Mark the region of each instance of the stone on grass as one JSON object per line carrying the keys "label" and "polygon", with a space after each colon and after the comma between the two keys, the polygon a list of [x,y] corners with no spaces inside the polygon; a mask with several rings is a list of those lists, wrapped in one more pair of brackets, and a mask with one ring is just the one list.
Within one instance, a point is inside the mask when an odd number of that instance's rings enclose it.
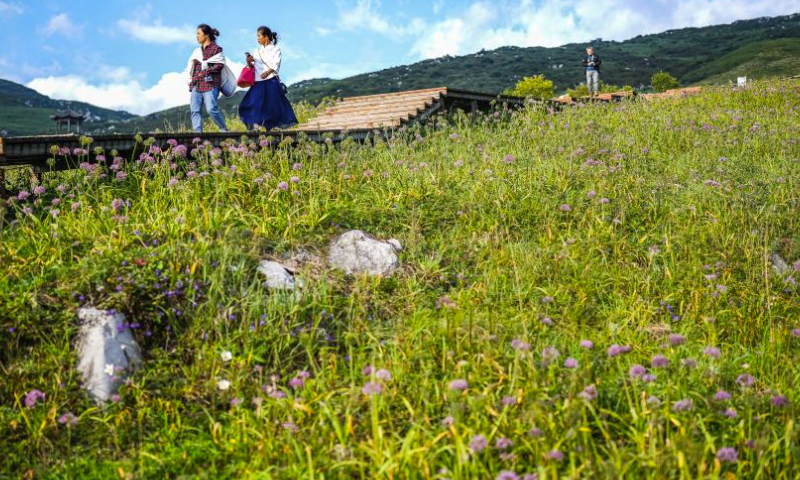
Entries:
{"label": "stone on grass", "polygon": [[129,376],[141,364],[141,351],[125,321],[125,316],[120,313],[112,313],[92,308],[79,309],[78,316],[82,322],[77,343],[78,357],[78,370],[82,375],[83,387],[97,404],[107,403]]}
{"label": "stone on grass", "polygon": [[291,271],[281,264],[277,262],[264,260],[260,264],[258,270],[266,279],[265,285],[269,288],[275,290],[293,291],[299,288],[303,288],[303,282],[299,279],[295,279],[294,275]]}
{"label": "stone on grass", "polygon": [[780,276],[785,276],[791,274],[792,268],[785,262],[781,256],[777,254],[772,254],[771,259],[773,268],[776,274]]}
{"label": "stone on grass", "polygon": [[402,249],[399,241],[392,239],[385,241],[374,239],[362,231],[354,230],[342,235],[332,242],[328,255],[328,261],[330,265],[349,274],[356,275],[365,274],[375,276],[390,276],[399,266],[398,252]]}

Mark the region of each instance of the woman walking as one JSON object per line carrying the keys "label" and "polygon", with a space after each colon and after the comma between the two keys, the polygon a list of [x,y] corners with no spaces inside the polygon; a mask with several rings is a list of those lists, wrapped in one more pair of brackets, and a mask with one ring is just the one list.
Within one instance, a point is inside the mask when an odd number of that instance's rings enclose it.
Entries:
{"label": "woman walking", "polygon": [[277,47],[278,39],[278,34],[267,27],[262,26],[257,29],[257,40],[259,45],[253,55],[248,54],[247,59],[248,65],[255,67],[255,83],[246,94],[239,107],[239,117],[251,129],[258,129],[263,126],[268,131],[276,127],[287,128],[297,124],[297,119],[291,105],[286,96],[279,78],[279,73],[281,65],[281,50]]}

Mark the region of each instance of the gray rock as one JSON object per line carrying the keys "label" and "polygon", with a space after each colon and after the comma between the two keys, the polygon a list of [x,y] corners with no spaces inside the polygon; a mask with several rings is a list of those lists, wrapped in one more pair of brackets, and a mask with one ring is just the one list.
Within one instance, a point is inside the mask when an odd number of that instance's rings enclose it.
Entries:
{"label": "gray rock", "polygon": [[792,269],[783,259],[779,254],[773,254],[771,258],[772,262],[773,268],[776,274],[780,276],[785,276],[791,273]]}
{"label": "gray rock", "polygon": [[399,266],[399,259],[397,253],[403,248],[396,239],[385,241],[375,239],[361,231],[355,230],[346,233],[334,240],[329,248],[328,261],[330,265],[347,273],[355,275],[366,274],[376,276],[390,276]]}
{"label": "gray rock", "polygon": [[99,404],[106,402],[117,392],[119,387],[141,363],[141,351],[134,339],[130,329],[121,327],[125,325],[125,316],[119,313],[111,315],[104,311],[91,308],[79,310],[78,315],[82,323],[77,344],[78,354],[78,369],[82,375],[83,386],[93,400]]}
{"label": "gray rock", "polygon": [[276,290],[286,290],[293,291],[296,289],[305,287],[301,279],[295,279],[294,275],[291,271],[281,264],[273,261],[262,261],[257,271],[266,277],[266,286],[271,289]]}

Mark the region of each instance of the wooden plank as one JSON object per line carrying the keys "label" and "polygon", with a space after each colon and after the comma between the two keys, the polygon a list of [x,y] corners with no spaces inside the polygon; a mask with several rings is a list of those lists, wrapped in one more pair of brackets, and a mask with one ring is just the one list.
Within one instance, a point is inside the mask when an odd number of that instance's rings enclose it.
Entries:
{"label": "wooden plank", "polygon": [[407,102],[399,102],[383,104],[367,107],[362,107],[356,106],[336,109],[332,109],[321,112],[319,116],[331,116],[345,114],[352,112],[375,111],[401,111],[426,108],[435,103],[433,100],[425,100],[427,101]]}
{"label": "wooden plank", "polygon": [[346,97],[345,100],[349,101],[365,99],[376,98],[396,97],[400,96],[411,95],[415,95],[430,92],[446,93],[449,90],[445,87],[439,87],[437,88],[426,89],[418,90],[412,90],[399,92],[379,94],[369,95],[364,96]]}
{"label": "wooden plank", "polygon": [[2,158],[4,155],[3,141],[3,137],[0,137],[0,160],[2,160]]}

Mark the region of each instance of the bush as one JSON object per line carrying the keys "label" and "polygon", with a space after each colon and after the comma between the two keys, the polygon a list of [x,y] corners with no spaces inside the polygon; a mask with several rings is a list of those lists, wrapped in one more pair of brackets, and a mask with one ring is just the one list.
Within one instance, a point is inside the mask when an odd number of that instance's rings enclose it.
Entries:
{"label": "bush", "polygon": [[532,98],[541,100],[554,98],[555,94],[555,89],[553,81],[547,79],[542,75],[538,75],[533,77],[524,77],[514,88],[507,91],[509,94],[528,98]]}
{"label": "bush", "polygon": [[[629,86],[620,87],[612,84],[606,84],[601,81],[599,85],[599,93],[613,93],[623,91],[633,91],[633,87]],[[573,98],[579,98],[588,96],[588,89],[587,84],[583,83],[572,89],[567,89],[567,94]]]}
{"label": "bush", "polygon": [[674,77],[668,73],[663,71],[657,73],[652,76],[651,80],[651,84],[654,89],[658,92],[663,92],[672,89],[679,88],[680,84],[677,78]]}

